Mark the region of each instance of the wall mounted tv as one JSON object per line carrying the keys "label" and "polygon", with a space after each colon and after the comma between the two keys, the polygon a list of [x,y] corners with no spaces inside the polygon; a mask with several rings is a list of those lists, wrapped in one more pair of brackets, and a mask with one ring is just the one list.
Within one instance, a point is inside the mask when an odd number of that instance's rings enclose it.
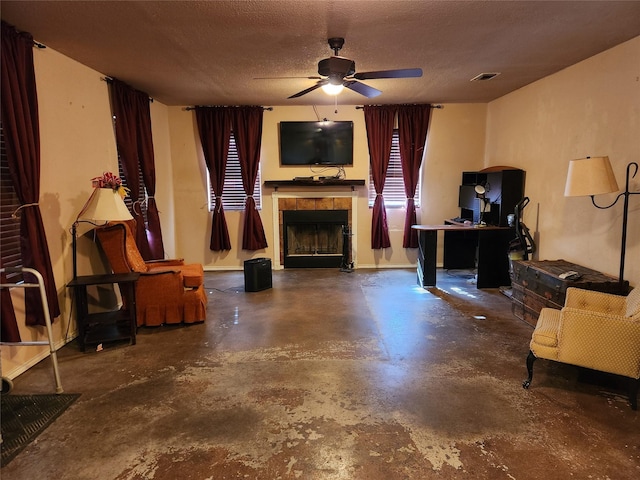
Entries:
{"label": "wall mounted tv", "polygon": [[280,123],[280,164],[297,166],[306,165],[353,165],[353,121],[289,121]]}

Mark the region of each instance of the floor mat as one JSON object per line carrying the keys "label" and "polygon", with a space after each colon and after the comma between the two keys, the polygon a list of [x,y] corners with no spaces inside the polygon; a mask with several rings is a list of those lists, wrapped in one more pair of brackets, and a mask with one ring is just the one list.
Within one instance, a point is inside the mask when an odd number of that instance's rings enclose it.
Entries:
{"label": "floor mat", "polygon": [[81,394],[50,394],[46,395],[1,395],[1,433],[2,437],[1,454],[1,465],[5,466],[75,401]]}

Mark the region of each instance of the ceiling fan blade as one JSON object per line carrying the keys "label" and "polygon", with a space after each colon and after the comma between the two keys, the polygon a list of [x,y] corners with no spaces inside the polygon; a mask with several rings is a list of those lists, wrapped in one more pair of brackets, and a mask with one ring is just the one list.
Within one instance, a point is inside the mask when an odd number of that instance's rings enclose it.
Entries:
{"label": "ceiling fan blade", "polygon": [[319,76],[282,76],[280,77],[255,77],[252,79],[256,80],[260,80],[279,79],[303,79],[320,80],[323,78]]}
{"label": "ceiling fan blade", "polygon": [[356,73],[353,78],[360,80],[376,79],[383,78],[410,78],[421,77],[423,73],[421,68],[413,68],[411,69],[403,69],[391,70],[377,71]]}
{"label": "ceiling fan blade", "polygon": [[286,98],[290,99],[300,97],[317,89],[328,83],[328,80],[324,79],[319,81],[314,85],[313,86],[308,88]]}
{"label": "ceiling fan blade", "polygon": [[367,97],[367,98],[371,98],[376,97],[382,93],[381,91],[367,85],[363,83],[353,80],[345,80],[343,83],[344,86],[358,93]]}

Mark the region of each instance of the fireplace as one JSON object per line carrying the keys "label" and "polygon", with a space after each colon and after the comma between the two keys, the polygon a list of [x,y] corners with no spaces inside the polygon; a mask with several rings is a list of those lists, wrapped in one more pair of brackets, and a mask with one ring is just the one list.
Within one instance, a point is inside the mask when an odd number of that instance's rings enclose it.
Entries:
{"label": "fireplace", "polygon": [[[357,210],[355,206],[357,195],[353,190],[349,193],[330,191],[319,192],[317,188],[308,187],[314,191],[280,192],[276,190],[272,195],[274,214],[274,231],[279,233],[274,238],[275,251],[279,253],[274,257],[274,268],[337,268],[354,268],[357,251],[357,233],[352,226],[357,224]],[[317,245],[315,238],[317,228],[322,230],[330,226],[332,238],[340,237],[336,248],[335,241],[329,242],[322,239],[323,233],[319,233],[318,248],[303,253],[299,247],[297,252],[291,251],[285,265],[285,241],[293,246],[297,240],[289,237],[285,223],[285,214],[289,223],[297,223],[300,228],[309,228],[302,225],[310,223],[313,225],[313,246]],[[333,253],[327,253],[327,246],[331,244]],[[345,265],[340,263],[344,259]],[[340,249],[342,245],[343,253]]]}
{"label": "fireplace", "polygon": [[349,245],[345,240],[345,234],[348,230],[349,214],[348,210],[283,210],[283,252],[285,268],[336,268],[341,266],[345,255],[349,255],[345,248]]}

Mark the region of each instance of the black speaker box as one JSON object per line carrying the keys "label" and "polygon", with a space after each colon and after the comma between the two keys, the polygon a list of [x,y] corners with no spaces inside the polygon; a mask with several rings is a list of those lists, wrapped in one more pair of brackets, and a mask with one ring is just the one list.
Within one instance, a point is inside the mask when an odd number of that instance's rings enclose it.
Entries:
{"label": "black speaker box", "polygon": [[272,288],[272,273],[271,260],[268,258],[256,258],[244,262],[244,270],[245,292],[254,292]]}

